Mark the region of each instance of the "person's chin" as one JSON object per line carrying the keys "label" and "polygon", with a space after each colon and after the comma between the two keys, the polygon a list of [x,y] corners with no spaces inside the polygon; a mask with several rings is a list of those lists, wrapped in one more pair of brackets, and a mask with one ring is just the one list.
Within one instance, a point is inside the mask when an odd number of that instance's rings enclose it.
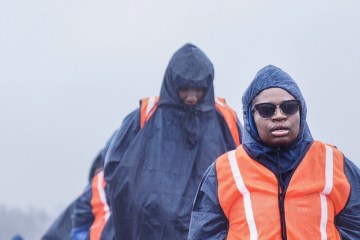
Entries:
{"label": "person's chin", "polygon": [[282,148],[286,147],[291,144],[291,140],[287,137],[277,137],[279,138],[274,138],[269,145],[270,145],[277,148]]}

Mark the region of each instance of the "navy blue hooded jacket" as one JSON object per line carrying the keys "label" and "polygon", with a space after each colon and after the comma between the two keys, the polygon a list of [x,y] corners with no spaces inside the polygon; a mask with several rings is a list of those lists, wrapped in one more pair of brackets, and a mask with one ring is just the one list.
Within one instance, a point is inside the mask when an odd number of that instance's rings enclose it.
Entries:
{"label": "navy blue hooded jacket", "polygon": [[[124,121],[106,156],[105,174],[109,188],[112,217],[115,233],[115,239],[119,240],[162,239],[175,239],[179,240],[187,238],[191,209],[197,188],[203,174],[210,164],[219,156],[225,152],[235,148],[235,143],[223,117],[215,108],[214,90],[213,86],[214,72],[212,64],[205,54],[198,48],[191,44],[186,44],[173,55],[166,70],[161,90],[157,109],[142,129],[139,129],[140,110],[133,111]],[[191,107],[184,104],[178,95],[179,88],[198,87],[205,89],[204,97],[195,105]]]}
{"label": "navy blue hooded jacket", "polygon": [[[306,118],[307,110],[305,101],[298,86],[290,76],[279,68],[270,65],[260,70],[255,77],[255,78],[245,92],[242,99],[243,106],[244,126],[245,129],[243,134],[242,145],[249,156],[269,169],[277,176],[282,189],[286,189],[293,172],[302,160],[313,141],[310,131],[306,122]],[[301,102],[300,117],[300,130],[297,139],[287,147],[278,149],[267,145],[263,143],[258,134],[251,111],[252,103],[253,99],[263,90],[274,87],[284,89]],[[198,192],[193,209],[189,235],[189,239],[225,239],[227,235],[228,225],[228,221],[221,209],[218,199],[217,192],[217,181],[215,163],[206,171]],[[335,222],[340,234],[343,239],[360,239],[360,170],[349,160],[345,157],[345,173],[351,185],[351,192],[350,197],[346,206],[341,213],[336,216]]]}

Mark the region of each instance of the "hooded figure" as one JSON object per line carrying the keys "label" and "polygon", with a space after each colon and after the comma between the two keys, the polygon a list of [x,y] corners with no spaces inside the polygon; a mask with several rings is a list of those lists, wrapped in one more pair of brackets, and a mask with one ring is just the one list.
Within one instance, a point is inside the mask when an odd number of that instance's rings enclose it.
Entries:
{"label": "hooded figure", "polygon": [[94,211],[94,204],[92,204],[93,199],[93,195],[94,189],[93,190],[94,183],[93,185],[93,180],[96,175],[103,170],[104,160],[105,155],[107,148],[107,144],[106,147],[99,152],[97,156],[94,160],[90,168],[88,180],[88,183],[84,189],[81,195],[74,201],[71,216],[72,229],[71,230],[71,240],[81,240],[85,239],[90,233],[91,227],[95,220]]}
{"label": "hooded figure", "polygon": [[[110,147],[105,160],[105,178],[109,187],[112,222],[115,230],[115,239],[120,240],[152,239],[156,240],[165,239],[175,239],[179,240],[187,238],[191,209],[197,188],[203,174],[210,164],[219,156],[228,150],[235,149],[236,145],[224,118],[216,109],[213,84],[214,74],[213,65],[204,53],[198,48],[191,44],[186,44],[174,53],[166,70],[156,110],[140,130],[140,109],[136,110],[127,117]],[[190,89],[195,89],[201,96],[196,103],[184,99],[180,93]],[[240,137],[240,124],[236,121],[237,131]]]}
{"label": "hooded figure", "polygon": [[94,220],[93,211],[91,204],[92,194],[91,183],[93,178],[97,172],[103,169],[105,155],[109,142],[108,142],[104,148],[99,152],[93,161],[90,168],[88,178],[88,184],[80,196],[78,197],[70,204],[67,207],[56,219],[47,230],[45,234],[40,238],[43,240],[64,240],[71,239],[76,240],[81,239],[85,239],[88,234],[90,227]]}
{"label": "hooded figure", "polygon": [[209,168],[205,174],[196,197],[191,219],[189,239],[323,239],[327,237],[334,239],[360,239],[360,170],[335,147],[313,140],[306,122],[306,104],[298,86],[288,74],[274,66],[267,66],[259,71],[242,97],[245,129],[241,145],[234,151],[229,152],[220,157]]}
{"label": "hooded figure", "polygon": [[71,235],[71,240],[99,239],[104,226],[109,214],[109,208],[106,199],[103,172],[105,155],[112,139],[116,134],[116,130],[107,142],[105,146],[98,154],[94,160],[90,168],[87,187],[86,185],[82,193],[73,204],[71,219],[72,224]]}

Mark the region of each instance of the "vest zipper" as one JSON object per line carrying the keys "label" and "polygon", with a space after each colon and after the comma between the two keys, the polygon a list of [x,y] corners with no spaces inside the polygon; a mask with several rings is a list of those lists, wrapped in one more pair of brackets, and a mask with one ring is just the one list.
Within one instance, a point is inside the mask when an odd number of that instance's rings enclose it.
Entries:
{"label": "vest zipper", "polygon": [[279,152],[280,150],[279,148],[277,151],[277,168],[278,188],[278,200],[280,217],[281,229],[281,236],[282,240],[287,240],[286,226],[285,217],[284,201],[285,197],[285,192],[283,188],[283,182],[281,174],[280,161],[280,156]]}

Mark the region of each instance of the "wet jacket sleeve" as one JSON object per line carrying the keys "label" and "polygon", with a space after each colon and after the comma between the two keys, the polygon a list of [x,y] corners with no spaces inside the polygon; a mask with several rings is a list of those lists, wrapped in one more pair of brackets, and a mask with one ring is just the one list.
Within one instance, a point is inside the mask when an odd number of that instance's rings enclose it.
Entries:
{"label": "wet jacket sleeve", "polygon": [[215,163],[213,163],[208,169],[205,173],[198,190],[195,200],[192,212],[188,240],[200,240],[214,239],[219,240],[226,239],[228,228],[228,221],[222,210],[221,206],[220,206],[217,194],[217,183]]}
{"label": "wet jacket sleeve", "polygon": [[92,195],[92,193],[91,182],[85,189],[81,196],[75,201],[72,216],[72,224],[71,239],[74,240],[84,240],[88,236],[90,228],[94,220],[94,217],[92,213],[91,201]]}
{"label": "wet jacket sleeve", "polygon": [[345,159],[345,173],[347,177],[351,187],[349,200],[348,200],[347,204],[343,210],[336,216],[335,220],[335,224],[340,234],[341,238],[345,240],[348,239],[360,239],[360,170],[356,165],[346,158]]}

